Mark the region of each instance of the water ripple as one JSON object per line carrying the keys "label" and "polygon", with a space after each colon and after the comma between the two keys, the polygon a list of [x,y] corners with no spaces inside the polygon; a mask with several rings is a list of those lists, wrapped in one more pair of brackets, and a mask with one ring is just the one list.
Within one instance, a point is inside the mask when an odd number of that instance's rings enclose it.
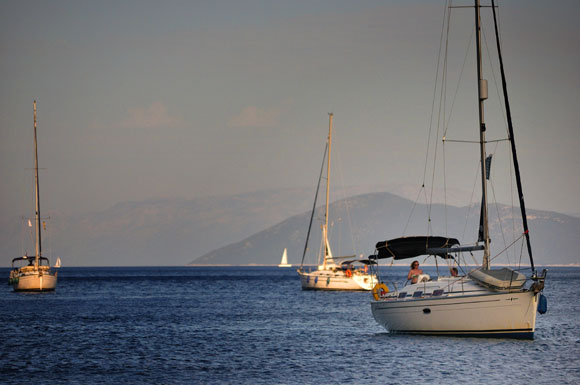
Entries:
{"label": "water ripple", "polygon": [[580,269],[552,269],[545,293],[550,303],[548,313],[538,317],[536,337],[533,341],[393,335],[378,326],[371,316],[368,293],[348,293],[302,291],[295,271],[272,268],[181,268],[71,268],[62,270],[58,290],[53,293],[37,295],[14,293],[5,285],[0,297],[0,377],[5,384],[99,384],[122,383],[153,384],[298,384],[331,383],[380,384],[436,383],[511,384],[545,383],[580,384],[580,321],[579,317]]}

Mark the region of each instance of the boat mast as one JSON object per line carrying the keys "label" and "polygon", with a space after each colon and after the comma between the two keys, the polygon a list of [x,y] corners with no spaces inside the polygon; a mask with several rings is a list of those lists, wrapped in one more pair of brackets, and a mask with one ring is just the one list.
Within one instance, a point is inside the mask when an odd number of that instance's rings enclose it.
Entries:
{"label": "boat mast", "polygon": [[489,237],[488,214],[487,206],[486,161],[485,163],[486,156],[485,135],[486,129],[484,117],[484,100],[487,99],[487,81],[483,79],[482,74],[481,36],[481,27],[480,4],[480,0],[475,0],[475,13],[476,35],[477,66],[478,88],[479,123],[480,143],[481,171],[482,195],[482,214],[483,230],[484,252],[482,267],[484,269],[490,269],[489,260],[490,252],[489,247],[490,241]]}
{"label": "boat mast", "polygon": [[326,269],[326,261],[329,254],[328,245],[328,222],[329,200],[329,195],[330,173],[331,147],[332,126],[333,120],[333,113],[329,113],[329,123],[328,146],[327,171],[326,196],[325,221],[323,230],[324,252],[323,268]]}
{"label": "boat mast", "polygon": [[35,211],[36,233],[35,265],[37,269],[39,265],[39,259],[41,256],[41,224],[40,213],[39,190],[39,174],[38,161],[37,138],[37,132],[36,109],[36,100],[33,104],[34,114],[34,136],[35,158]]}

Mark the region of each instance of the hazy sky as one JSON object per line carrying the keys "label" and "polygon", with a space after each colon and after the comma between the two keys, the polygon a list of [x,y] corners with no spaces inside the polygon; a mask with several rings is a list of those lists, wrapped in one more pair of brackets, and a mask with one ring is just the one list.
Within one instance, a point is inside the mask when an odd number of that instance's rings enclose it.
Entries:
{"label": "hazy sky", "polygon": [[[444,7],[444,1],[298,1],[142,1],[17,1],[0,1],[0,215],[21,215],[30,208],[32,176],[32,101],[37,99],[42,191],[44,206],[56,211],[100,210],[122,201],[164,197],[194,197],[288,187],[315,187],[330,113],[335,112],[335,155],[345,185],[412,184],[419,186],[422,181]],[[533,208],[580,214],[580,150],[579,104],[580,100],[580,1],[501,1],[500,16],[505,61],[527,204]],[[447,145],[446,153],[447,188],[472,192],[477,164],[475,159],[454,160],[455,154],[478,153],[473,145]],[[475,138],[474,93],[458,94],[450,121],[449,138]],[[468,42],[474,10],[453,10],[452,31]],[[451,54],[449,79],[460,73],[465,51]],[[487,112],[490,139],[505,137],[502,122],[497,134],[492,134],[492,112]],[[464,78],[473,80],[473,60],[467,60]],[[456,86],[451,82],[448,93],[450,106]],[[486,29],[486,37],[492,45],[492,30]],[[454,20],[465,27],[454,29]]]}

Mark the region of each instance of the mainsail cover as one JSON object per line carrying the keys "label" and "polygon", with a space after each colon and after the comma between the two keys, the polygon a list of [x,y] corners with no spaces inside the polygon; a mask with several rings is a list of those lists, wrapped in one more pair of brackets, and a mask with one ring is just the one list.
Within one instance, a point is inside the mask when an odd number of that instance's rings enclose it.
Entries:
{"label": "mainsail cover", "polygon": [[410,237],[403,237],[376,243],[377,254],[376,258],[381,259],[393,257],[396,260],[411,258],[423,255],[438,255],[444,258],[448,258],[447,253],[440,250],[436,253],[429,252],[430,249],[447,249],[460,244],[457,239],[437,236],[414,236]]}

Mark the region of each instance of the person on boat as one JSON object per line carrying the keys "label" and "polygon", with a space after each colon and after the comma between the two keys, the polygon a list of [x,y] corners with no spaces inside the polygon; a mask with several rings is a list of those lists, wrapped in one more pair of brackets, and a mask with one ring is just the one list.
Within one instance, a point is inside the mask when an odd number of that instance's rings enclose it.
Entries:
{"label": "person on boat", "polygon": [[408,274],[407,280],[411,280],[411,284],[412,282],[413,284],[418,282],[418,277],[423,274],[423,272],[419,267],[419,263],[416,259],[415,261],[413,261],[410,267],[412,267],[411,268]]}
{"label": "person on boat", "polygon": [[457,267],[452,267],[451,270],[451,276],[453,277],[457,277],[458,275],[458,271]]}

